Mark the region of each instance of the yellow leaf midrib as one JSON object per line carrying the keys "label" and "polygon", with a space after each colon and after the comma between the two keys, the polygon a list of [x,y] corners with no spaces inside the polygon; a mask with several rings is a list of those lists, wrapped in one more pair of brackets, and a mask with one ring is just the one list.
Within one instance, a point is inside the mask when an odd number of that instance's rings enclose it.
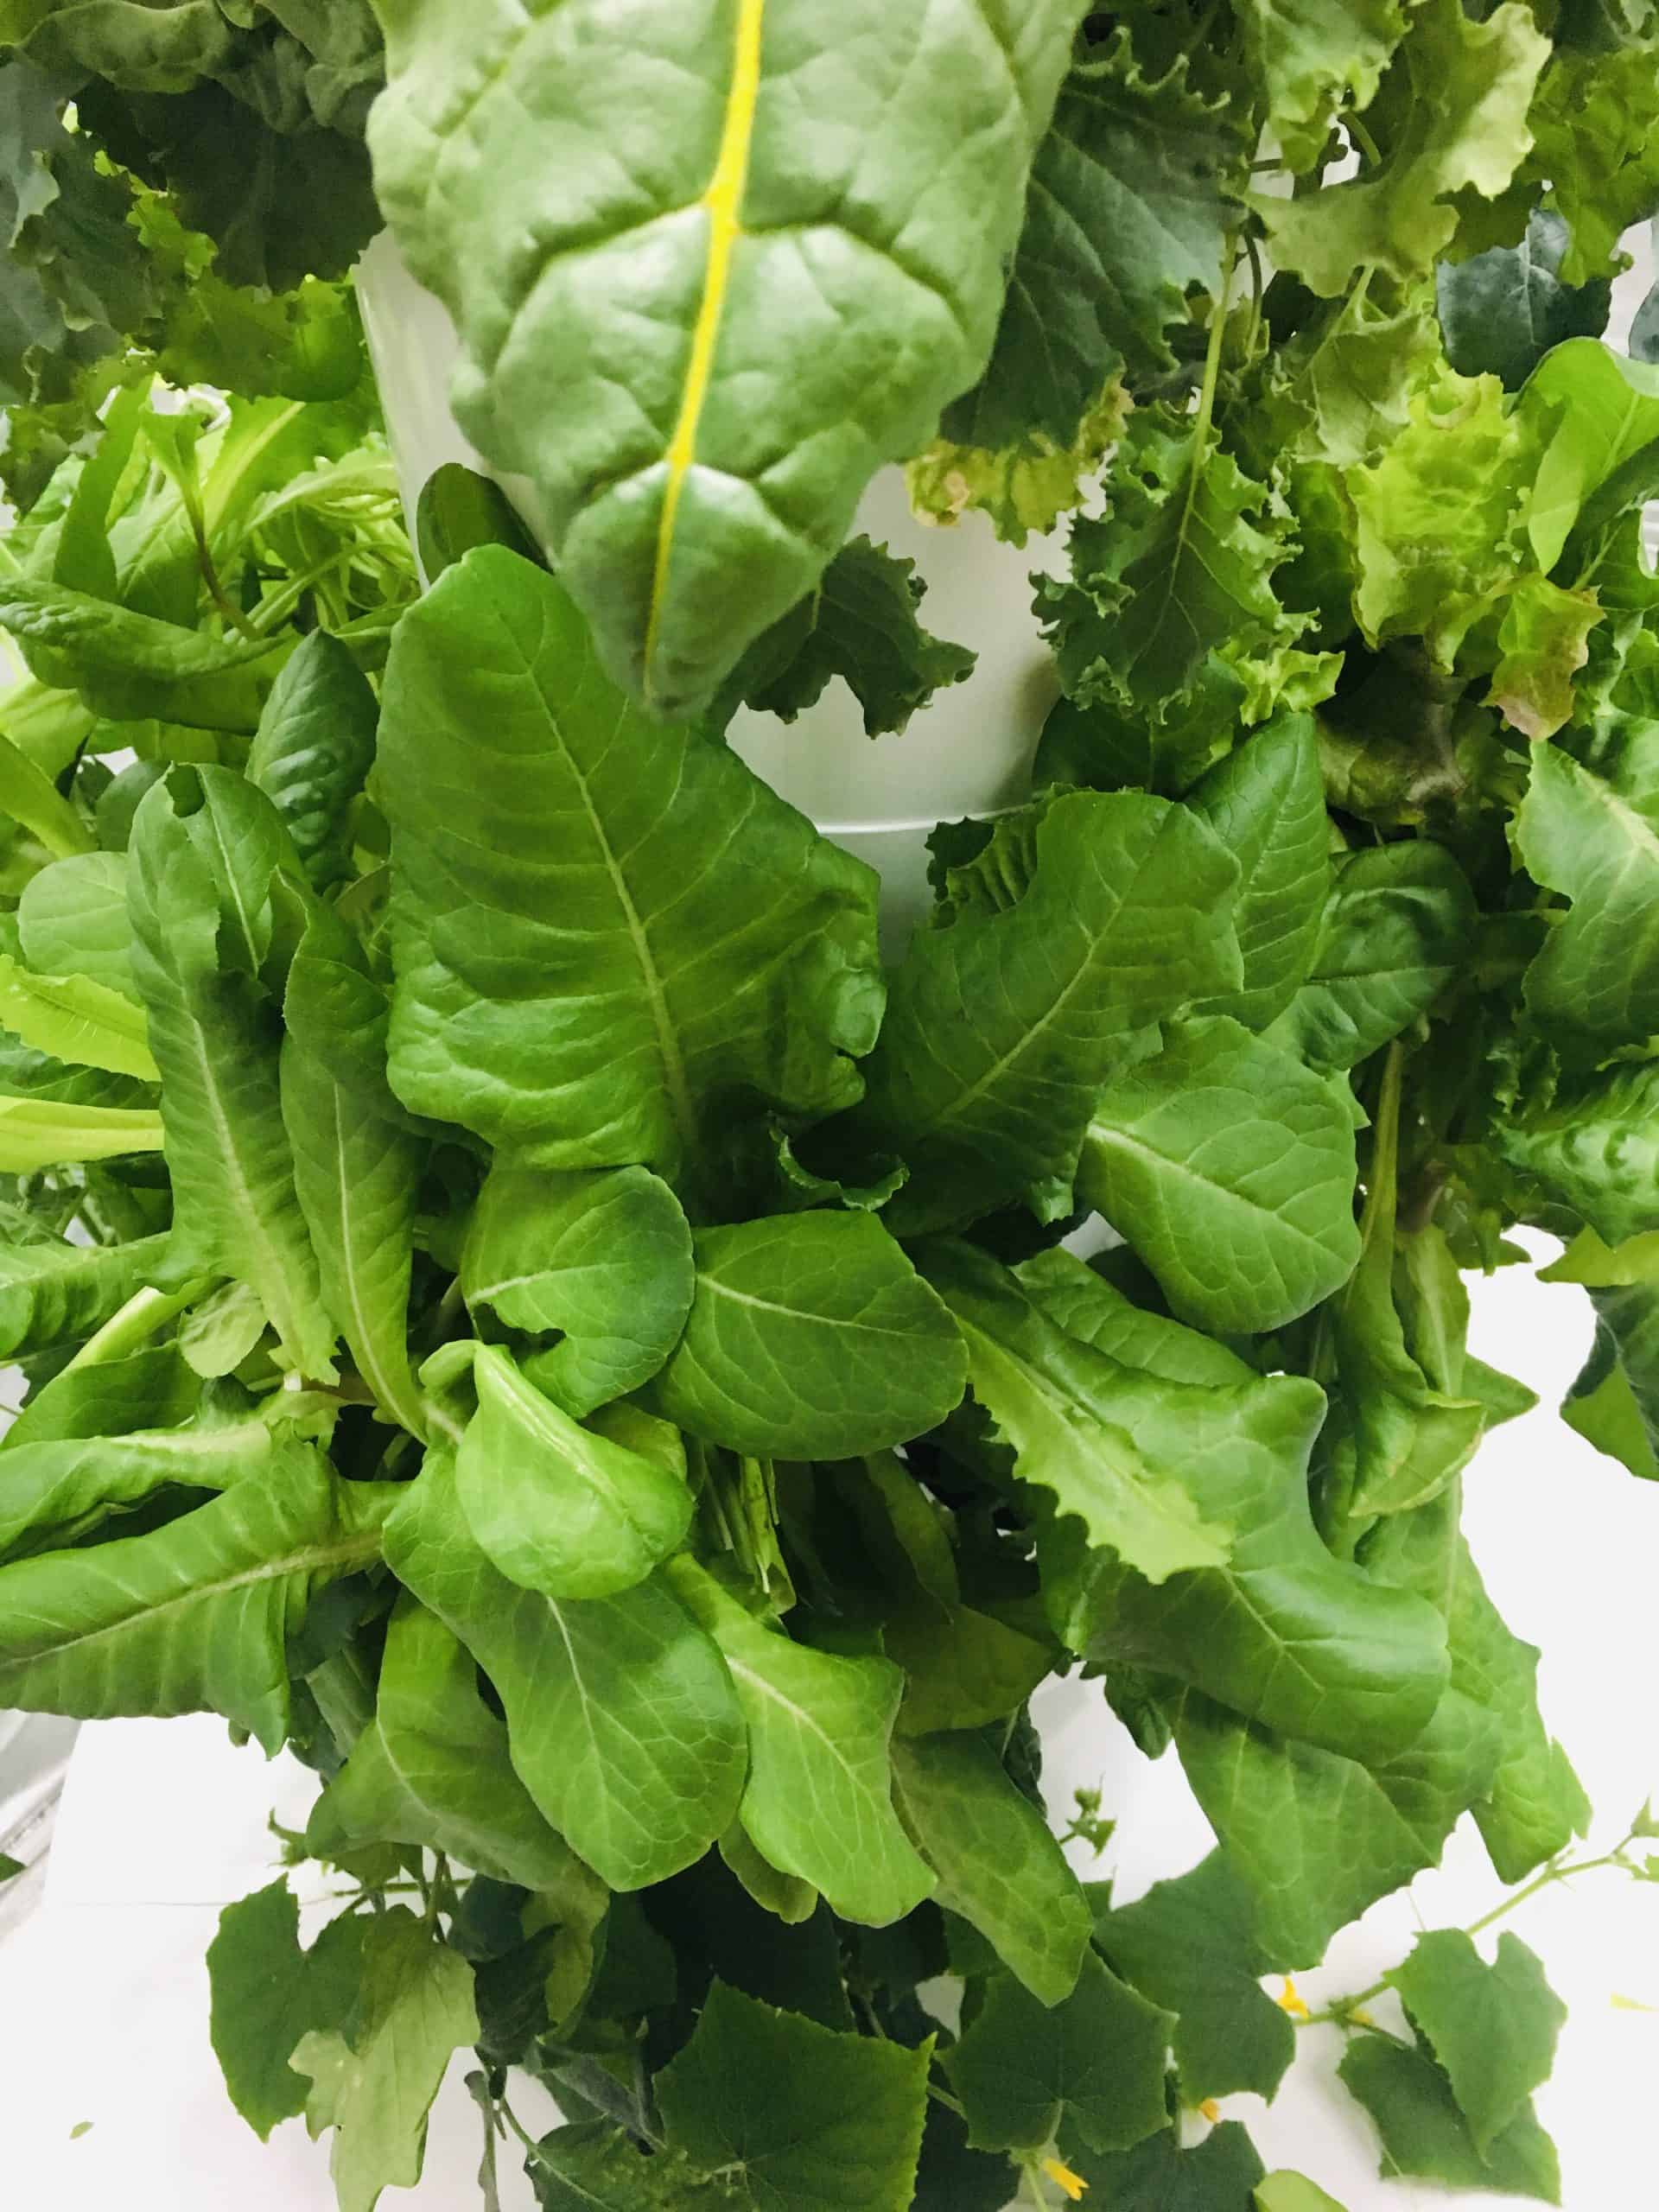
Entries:
{"label": "yellow leaf midrib", "polygon": [[733,253],[742,232],[741,207],[747,181],[761,78],[762,39],[766,0],[739,0],[732,76],[719,152],[711,179],[700,203],[709,214],[709,231],[702,299],[693,334],[679,416],[666,452],[667,480],[658,529],[655,569],[645,654],[644,684],[649,696],[672,561],[675,531],[685,480],[695,461],[701,422],[708,398],[729,283]]}

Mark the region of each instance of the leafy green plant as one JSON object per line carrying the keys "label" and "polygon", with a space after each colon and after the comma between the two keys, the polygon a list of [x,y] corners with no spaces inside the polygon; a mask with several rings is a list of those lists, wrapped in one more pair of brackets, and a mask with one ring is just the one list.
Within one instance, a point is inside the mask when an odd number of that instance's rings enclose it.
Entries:
{"label": "leafy green plant", "polygon": [[[1641,525],[1659,480],[1659,371],[1601,342],[1621,233],[1659,207],[1659,25],[1642,6],[1548,27],[1529,10],[1020,7],[447,5],[333,5],[0,3],[10,244],[1,353],[17,518],[0,545],[0,620],[17,657],[1,707],[0,1340],[29,1388],[0,1450],[0,1705],[88,1716],[207,1711],[316,1769],[321,1794],[283,1856],[335,1869],[341,1909],[306,1947],[285,1876],[226,1913],[212,1956],[214,2042],[244,2116],[327,2131],[342,2212],[418,2177],[429,2107],[454,2053],[474,2050],[490,2198],[518,2069],[551,2089],[565,2124],[520,2147],[543,2206],[997,2212],[1008,2200],[1321,2212],[1323,2190],[1262,2162],[1214,2098],[1275,2091],[1294,2055],[1297,1973],[1472,1818],[1512,1902],[1597,1864],[1654,1879],[1648,1815],[1609,1853],[1574,1858],[1590,1810],[1459,1526],[1481,1439],[1532,1398],[1467,1351],[1465,1274],[1516,1263],[1517,1224],[1554,1232],[1599,1325],[1566,1417],[1643,1479],[1659,1468],[1659,597]],[[795,716],[839,677],[887,733],[972,662],[923,627],[911,568],[848,529],[874,470],[902,460],[924,512],[1018,542],[1073,510],[1068,570],[1037,582],[1059,683],[1025,806],[936,832],[931,917],[884,969],[875,878],[773,793],[722,741],[739,703]],[[1559,2198],[1555,2156],[1533,2112],[1561,2017],[1532,1953],[1479,1924],[1427,1934],[1382,1987],[1325,2010],[1391,2172]],[[460,419],[493,465],[532,480],[532,531],[482,480],[442,469],[421,503],[417,584],[341,273],[368,228],[364,118],[380,211],[461,331]],[[1049,1822],[1031,1695],[1071,1671],[1154,1758],[1173,1745],[1217,1838],[1212,1855],[1128,1904],[1080,1878]],[[1090,1796],[1065,1840],[1108,1850],[1118,1808]]]}

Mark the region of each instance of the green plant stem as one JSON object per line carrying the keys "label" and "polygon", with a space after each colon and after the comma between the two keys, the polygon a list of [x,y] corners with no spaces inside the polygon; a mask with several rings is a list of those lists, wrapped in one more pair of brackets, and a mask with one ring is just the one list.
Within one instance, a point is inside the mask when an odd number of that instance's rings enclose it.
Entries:
{"label": "green plant stem", "polygon": [[200,1277],[175,1294],[148,1287],[139,1291],[81,1347],[63,1370],[64,1373],[113,1361],[148,1341],[172,1319],[207,1294],[213,1279]]}
{"label": "green plant stem", "polygon": [[964,2107],[953,2094],[939,2088],[930,2080],[927,2084],[928,2094],[937,2102],[965,2121],[967,2117]]}
{"label": "green plant stem", "polygon": [[1375,141],[1368,129],[1357,115],[1347,113],[1342,118],[1344,125],[1359,152],[1371,168],[1382,167],[1382,158]]}

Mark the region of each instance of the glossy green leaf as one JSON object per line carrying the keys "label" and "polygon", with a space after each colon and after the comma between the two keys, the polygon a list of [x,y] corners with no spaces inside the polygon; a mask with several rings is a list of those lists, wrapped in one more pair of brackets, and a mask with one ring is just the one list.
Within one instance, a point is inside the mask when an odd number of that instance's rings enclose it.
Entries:
{"label": "glossy green leaf", "polygon": [[1432,1007],[1465,958],[1476,912],[1466,880],[1449,852],[1433,842],[1415,840],[1351,853],[1339,862],[1309,978],[1295,996],[1273,1033],[1317,1066],[1344,1068],[1357,1065]]}
{"label": "glossy green leaf", "polygon": [[1149,2205],[1168,2212],[1255,2212],[1254,2187],[1263,2177],[1262,2164],[1243,2124],[1223,2120],[1192,2148],[1182,2148],[1178,2129],[1167,2127],[1125,2152],[1097,2153],[1074,2140],[1062,2146],[1067,2160],[1088,2184],[1094,2212],[1139,2212]]}
{"label": "glossy green leaf", "polygon": [[143,1008],[130,999],[82,975],[49,976],[34,973],[10,957],[0,955],[0,1023],[35,1049],[73,1064],[96,1067],[149,1081],[158,1080],[158,1071],[147,1044],[147,1024]]}
{"label": "glossy green leaf", "polygon": [[894,1788],[899,1815],[920,1853],[938,1877],[938,1902],[976,1928],[1011,1972],[1044,2005],[1058,2004],[1075,1988],[1090,1937],[1090,1918],[1084,1893],[1039,1812],[1011,1781],[989,1742],[967,1732],[902,1738],[893,1748]]}
{"label": "glossy green leaf", "polygon": [[295,1445],[279,1452],[266,1471],[238,1482],[221,1497],[151,1533],[101,1545],[91,1551],[48,1554],[0,1568],[0,1695],[9,1706],[86,1718],[218,1711],[257,1737],[273,1756],[287,1735],[290,1700],[286,1641],[302,1624],[314,1594],[334,1580],[366,1567],[380,1557],[381,1528],[393,1494],[385,1484],[342,1484],[313,1450]]}
{"label": "glossy green leaf", "polygon": [[913,1909],[934,1887],[933,1876],[909,1841],[893,1808],[889,1743],[904,1681],[898,1669],[886,1660],[816,1651],[757,1620],[735,1597],[689,1558],[668,1570],[675,1592],[718,1646],[729,1671],[749,1734],[749,1772],[740,1809],[741,1824],[772,1865],[814,1885],[841,1916],[873,1926],[887,1926]]}
{"label": "glossy green leaf", "polygon": [[1355,1156],[1351,1094],[1225,1016],[1171,1025],[1162,1051],[1109,1080],[1097,1099],[1082,1149],[1078,1195],[1121,1233],[1152,1269],[1178,1316],[1218,1332],[1263,1332],[1294,1319],[1336,1292],[1351,1272],[1361,1249],[1354,1211]]}
{"label": "glossy green leaf", "polygon": [[1244,971],[1242,988],[1200,1003],[1198,1013],[1232,1015],[1252,1029],[1261,1029],[1283,1011],[1308,976],[1316,950],[1330,878],[1327,820],[1314,726],[1310,716],[1291,714],[1277,717],[1205,775],[1192,791],[1189,802],[1240,863],[1241,875],[1232,912]]}
{"label": "glossy green leaf", "polygon": [[1453,2096],[1483,2158],[1528,2107],[1533,2091],[1548,2079],[1567,2009],[1551,1989],[1536,1955],[1509,1929],[1498,1936],[1495,1961],[1484,1962],[1469,1936],[1455,1929],[1420,1934],[1407,1961],[1387,1977],[1451,2085]]}
{"label": "glossy green leaf", "polygon": [[397,986],[391,1032],[392,1086],[413,1109],[466,1126],[527,1161],[559,1169],[644,1163],[676,1174],[728,1127],[733,1100],[749,1090],[782,1109],[810,1115],[852,1102],[861,1087],[848,1055],[869,1050],[881,1012],[874,874],[820,838],[719,743],[645,722],[600,673],[582,620],[553,579],[498,548],[482,548],[448,573],[399,626],[385,687],[378,792],[392,824]]}
{"label": "glossy green leaf", "polygon": [[[198,1412],[201,1395],[200,1380],[186,1362],[177,1344],[149,1344],[120,1357],[67,1366],[31,1390],[23,1408],[0,1439],[0,1455],[16,1454],[25,1444],[124,1438],[137,1432],[178,1429]],[[204,1425],[216,1425],[216,1408]],[[274,1433],[272,1425],[260,1421],[267,1433]],[[227,1427],[240,1425],[232,1419],[221,1424]]]}
{"label": "glossy green leaf", "polygon": [[1257,1941],[1252,1896],[1220,1853],[1213,1853],[1189,1873],[1156,1884],[1141,1899],[1102,1916],[1095,1939],[1110,1966],[1145,1997],[1176,2017],[1171,2039],[1184,2102],[1193,2107],[1208,2099],[1247,2090],[1271,2100],[1294,2056],[1296,2038],[1292,2019],[1261,1986],[1260,1978],[1274,1971],[1277,1961]]}
{"label": "glossy green leaf", "polygon": [[429,587],[477,545],[501,545],[531,561],[540,562],[540,552],[503,489],[492,480],[460,463],[442,464],[423,484],[417,505],[415,535],[423,577]]}
{"label": "glossy green leaf", "polygon": [[388,1630],[372,1722],[312,1810],[307,1844],[315,1854],[333,1859],[344,1848],[380,1840],[447,1852],[460,1863],[525,1889],[567,1893],[575,1885],[591,1891],[594,1918],[603,1911],[607,1892],[542,1817],[510,1764],[505,1728],[479,1696],[474,1663],[447,1628],[408,1596],[400,1601]]}
{"label": "glossy green leaf", "polygon": [[334,1326],[322,1303],[320,1272],[295,1185],[294,1160],[281,1109],[276,1039],[261,975],[274,935],[272,884],[291,852],[271,804],[226,769],[175,770],[145,797],[134,823],[130,891],[137,974],[149,1015],[150,1043],[162,1072],[162,1115],[175,1193],[172,1265],[176,1273],[236,1276],[257,1291],[289,1361],[315,1379],[332,1380]]}
{"label": "glossy green leaf", "polygon": [[[751,0],[723,16],[716,39],[660,3],[623,29],[588,7],[526,21],[507,8],[385,10],[390,89],[373,113],[377,191],[413,270],[453,308],[468,359],[457,398],[462,429],[496,464],[533,479],[544,534],[612,671],[664,714],[696,713],[747,645],[809,591],[846,535],[857,499],[875,468],[924,443],[942,405],[972,381],[989,353],[1033,149],[1049,118],[1079,16],[1076,0],[1046,0],[1017,11],[952,4],[906,35],[874,0],[855,0],[832,24],[792,1],[774,16]],[[493,216],[494,181],[508,173],[560,215],[531,257],[513,253]],[[609,146],[602,184],[586,142],[599,113],[629,110],[647,130]],[[894,157],[849,197],[852,149],[877,119]],[[556,417],[538,404],[550,372],[564,394]],[[476,99],[455,99],[461,79],[483,88]],[[663,108],[664,77],[681,94]]]}
{"label": "glossy green leaf", "polygon": [[1631,464],[1651,472],[1654,456],[1649,449],[1659,436],[1659,370],[1627,359],[1591,337],[1573,339],[1554,350],[1528,381],[1517,413],[1543,445],[1527,516],[1527,533],[1540,568],[1552,569],[1594,495],[1611,486]]}
{"label": "glossy green leaf", "polygon": [[1066,2126],[1098,2150],[1127,2149],[1165,2125],[1164,2080],[1171,2018],[1116,1978],[1097,1955],[1090,1952],[1071,1995],[1046,2007],[1007,1973],[992,1979],[982,2005],[947,2057],[947,2071],[967,2113],[970,2141],[978,2148],[1039,2152]]}
{"label": "glossy green leaf", "polygon": [[121,721],[155,719],[200,728],[251,733],[257,724],[264,693],[279,664],[273,645],[188,629],[56,584],[0,575],[0,623],[17,641],[34,674],[53,686],[78,691],[92,711]]}
{"label": "glossy green leaf", "polygon": [[505,1351],[480,1344],[474,1365],[479,1408],[461,1440],[454,1462],[457,1494],[472,1534],[498,1570],[520,1586],[556,1599],[607,1598],[632,1588],[679,1546],[691,1519],[694,1500],[683,1478],[652,1459],[583,1428],[525,1378]]}
{"label": "glossy green leaf", "polygon": [[846,1459],[901,1443],[937,1425],[960,1401],[966,1379],[960,1338],[943,1305],[878,1219],[866,1213],[813,1211],[702,1230],[695,1236],[698,1287],[683,1337],[653,1385],[654,1403],[681,1427],[714,1444],[762,1457]]}
{"label": "glossy green leaf", "polygon": [[267,1324],[263,1305],[249,1287],[239,1283],[225,1283],[213,1289],[180,1321],[179,1341],[181,1354],[196,1373],[206,1378],[215,1378],[233,1373],[252,1352],[265,1333]]}
{"label": "glossy green leaf", "polygon": [[1351,2038],[1338,2070],[1344,2083],[1370,2114],[1381,2139],[1384,2177],[1417,2176],[1452,2187],[1508,2191],[1554,2204],[1561,2202],[1559,2166],[1554,2145],[1529,2108],[1481,2152],[1446,2080],[1433,2059],[1420,2050],[1387,2037],[1362,2036]]}
{"label": "glossy green leaf", "polygon": [[1188,1482],[1192,1443],[1185,1418],[1169,1419],[1141,1378],[1099,1349],[1056,1326],[1015,1276],[974,1247],[950,1243],[926,1248],[928,1277],[944,1298],[967,1344],[969,1387],[1013,1452],[1020,1478],[1053,1493],[1058,1513],[1079,1518],[1091,1544],[1109,1548],[1153,1583],[1184,1570],[1220,1565],[1230,1554],[1231,1526]]}
{"label": "glossy green leaf", "polygon": [[0,1096],[0,1173],[29,1175],[44,1168],[162,1151],[164,1141],[162,1116],[151,1110],[64,1103],[22,1096]]}
{"label": "glossy green leaf", "polygon": [[211,2037],[232,2104],[263,2140],[280,2121],[304,2111],[308,2083],[289,2066],[290,2055],[308,2031],[329,2030],[350,2019],[356,2007],[359,1946],[365,1921],[342,1919],[331,1923],[308,1954],[299,1946],[299,1905],[285,1878],[281,1878],[224,1910],[206,1958],[212,1991]]}
{"label": "glossy green leaf", "polygon": [[1601,1049],[1644,1039],[1659,1027],[1659,948],[1652,942],[1659,874],[1659,789],[1645,748],[1611,763],[1612,775],[1598,774],[1554,746],[1535,749],[1528,789],[1516,823],[1517,850],[1534,879],[1572,900],[1571,911],[1552,931],[1526,976],[1527,1001],[1543,1023]]}
{"label": "glossy green leaf", "polygon": [[246,775],[276,806],[310,882],[322,891],[352,872],[349,807],[373,765],[378,712],[374,694],[344,644],[322,630],[306,639],[283,668],[265,703],[248,759]]}
{"label": "glossy green leaf", "polygon": [[659,1370],[683,1332],[696,1284],[690,1231],[671,1189],[644,1168],[562,1175],[498,1163],[486,1181],[462,1249],[461,1277],[468,1306],[526,1335],[559,1338],[525,1364],[539,1389],[576,1419],[649,1381]]}
{"label": "glossy green leaf", "polygon": [[505,1710],[513,1764],[542,1815],[611,1887],[631,1891],[663,1879],[697,1859],[731,1823],[742,1787],[746,1753],[743,1720],[719,1653],[659,1581],[652,1580],[613,1599],[558,1602],[517,1587],[497,1571],[468,1533],[456,1492],[453,1459],[429,1452],[423,1473],[404,1497],[386,1530],[387,1558],[398,1579],[467,1646],[491,1679]]}
{"label": "glossy green leaf", "polygon": [[20,898],[17,918],[24,960],[38,975],[80,975],[130,1000],[138,997],[130,958],[131,930],[127,906],[127,863],[124,854],[105,852],[74,855],[54,861],[29,880]]}
{"label": "glossy green leaf", "polygon": [[475,2041],[479,2030],[470,1968],[435,1932],[399,1906],[372,1920],[362,1939],[362,1983],[359,2006],[349,2038],[337,2030],[309,2031],[291,2054],[294,2069],[311,2078],[304,2113],[314,2140],[327,2127],[335,2133],[329,2161],[340,2212],[372,2212],[386,2186],[415,2186],[423,2168],[428,2113],[454,2051]]}
{"label": "glossy green leaf", "polygon": [[1437,1861],[1459,1814],[1488,1795],[1502,1754],[1501,1729],[1492,1717],[1456,1691],[1447,1691],[1425,1730],[1407,1749],[1372,1766],[1274,1735],[1191,1692],[1172,1703],[1176,1745],[1189,1780],[1230,1860],[1255,1899],[1257,1936],[1268,1953],[1292,1968],[1318,1964],[1333,1935],[1371,1904]]}
{"label": "glossy green leaf", "polygon": [[890,1011],[868,1069],[869,1091],[857,1123],[873,1143],[899,1150],[912,1166],[911,1179],[886,1211],[898,1234],[956,1225],[1035,1189],[1049,1211],[1063,1210],[1092,1101],[1131,1032],[1199,997],[1236,986],[1240,974],[1226,902],[1238,868],[1204,825],[1182,810],[1141,795],[1072,793],[1052,801],[1034,829],[1035,875],[1024,896],[1001,913],[963,915],[948,928],[918,931],[893,978]]}
{"label": "glossy green leaf", "polygon": [[166,1263],[168,1239],[159,1236],[106,1247],[74,1244],[54,1237],[0,1243],[0,1354],[10,1357],[86,1338],[111,1318],[137,1291],[156,1281]]}
{"label": "glossy green leaf", "polygon": [[805,2018],[757,2003],[723,1984],[715,1984],[689,2044],[657,2078],[658,2096],[670,2144],[703,2173],[721,2172],[739,2212],[908,2212],[925,2115],[931,2042],[912,2050],[898,2044],[830,2031]]}

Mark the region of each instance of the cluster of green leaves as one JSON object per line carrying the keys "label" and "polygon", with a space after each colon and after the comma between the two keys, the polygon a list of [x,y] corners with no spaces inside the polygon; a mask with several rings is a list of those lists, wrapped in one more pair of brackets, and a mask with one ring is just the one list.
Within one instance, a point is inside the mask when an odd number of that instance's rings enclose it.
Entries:
{"label": "cluster of green leaves", "polygon": [[385,70],[378,28],[365,0],[3,0],[0,17],[0,399],[8,418],[0,475],[12,498],[30,503],[61,458],[92,434],[109,392],[159,371],[177,384],[207,383],[251,398],[344,399],[365,371],[354,297],[342,279],[379,225],[363,130]]}
{"label": "cluster of green leaves", "polygon": [[[427,491],[420,601],[364,398],[162,406],[139,369],[3,544],[0,614],[26,670],[0,707],[8,915],[0,935],[0,1332],[30,1392],[0,1451],[0,1704],[90,1716],[208,1710],[321,1775],[307,1853],[359,1886],[308,1949],[282,1882],[228,1914],[214,1956],[216,2041],[243,2113],[329,2131],[343,2212],[418,2176],[428,2107],[454,2051],[475,2048],[493,2167],[508,2070],[543,2079],[568,2121],[527,2152],[545,2205],[997,2212],[1017,2181],[1206,2212],[1307,2212],[1326,2200],[1224,2122],[1190,2145],[1189,2109],[1281,2082],[1294,2030],[1262,1987],[1428,1866],[1467,1813],[1504,1883],[1558,1866],[1589,1808],[1460,1535],[1461,1487],[1484,1435],[1531,1397],[1467,1352],[1465,1271],[1511,1263],[1517,1223],[1556,1231],[1601,1325],[1567,1417],[1640,1477],[1659,1470],[1659,594],[1640,529],[1659,477],[1659,373],[1599,342],[1618,232],[1659,201],[1640,72],[1659,63],[1659,20],[1641,5],[1542,30],[1529,8],[1150,8],[1107,21],[1073,5],[841,9],[746,3],[724,64],[683,10],[385,8],[392,84],[370,124],[387,214],[463,329],[467,427],[541,490],[558,576],[488,486],[448,470]],[[1020,536],[1072,505],[1109,446],[1104,498],[1039,595],[1061,682],[1027,806],[937,834],[932,916],[884,970],[874,878],[751,774],[719,734],[739,698],[794,715],[840,677],[889,730],[969,658],[922,630],[908,568],[844,531],[873,467],[908,454],[918,497]],[[1412,2039],[1342,2016],[1389,2171],[1558,2194],[1532,2108],[1559,2019],[1530,1954],[1438,1934],[1394,1977]],[[1217,1836],[1213,1856],[1128,1905],[1080,1883],[1046,1820],[1030,1696],[1064,1670],[1094,1681],[1149,1757],[1173,1747]],[[307,41],[310,9],[25,8],[35,61],[84,30]],[[226,59],[124,99],[243,98]]]}

